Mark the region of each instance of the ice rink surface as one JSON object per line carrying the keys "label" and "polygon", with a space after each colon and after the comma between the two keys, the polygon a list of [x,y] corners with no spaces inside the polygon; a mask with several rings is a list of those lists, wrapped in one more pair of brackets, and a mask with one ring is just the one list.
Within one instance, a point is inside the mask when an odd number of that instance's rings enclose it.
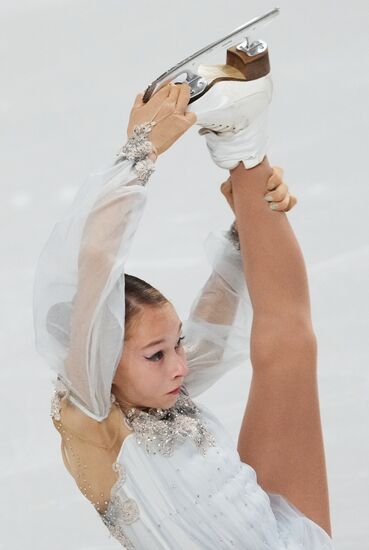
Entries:
{"label": "ice rink surface", "polygon": [[[108,163],[125,139],[129,111],[135,95],[157,76],[183,58],[278,4],[282,13],[258,36],[268,42],[275,92],[271,109],[269,161],[285,169],[285,179],[300,203],[287,215],[303,250],[308,270],[314,323],[319,349],[319,391],[329,482],[333,535],[337,550],[365,550],[369,548],[369,335],[368,108],[368,4],[364,0],[291,2],[205,0],[198,2],[91,0],[2,0],[0,9],[1,225],[1,367],[0,374],[1,454],[0,550],[105,550],[119,548],[63,466],[58,435],[49,416],[52,373],[34,350],[32,316],[32,286],[36,260],[55,222],[64,215],[87,174]],[[218,189],[228,173],[212,164],[204,141],[193,128],[160,158],[150,184],[148,205],[135,239],[127,271],[147,279],[173,301],[180,316],[186,317],[191,302],[210,271],[201,246],[210,230],[227,228],[233,217]],[[217,413],[236,439],[252,375],[249,363],[234,370],[196,400]],[[225,55],[211,62],[224,63]]]}

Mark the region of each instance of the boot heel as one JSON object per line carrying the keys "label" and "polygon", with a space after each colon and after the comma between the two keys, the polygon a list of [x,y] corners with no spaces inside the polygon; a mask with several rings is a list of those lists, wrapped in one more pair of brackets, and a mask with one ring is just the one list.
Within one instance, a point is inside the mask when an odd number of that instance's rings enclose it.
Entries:
{"label": "boot heel", "polygon": [[198,74],[207,80],[207,85],[203,91],[196,97],[190,99],[189,104],[197,100],[205,94],[214,85],[222,81],[249,81],[257,79],[267,75],[270,71],[270,66],[268,50],[267,48],[262,52],[258,54],[250,55],[246,52],[241,50],[236,46],[227,49],[227,55],[226,64],[210,65],[199,65],[198,70]]}
{"label": "boot heel", "polygon": [[226,64],[239,71],[243,75],[244,79],[248,81],[257,79],[267,75],[270,71],[270,66],[268,49],[258,54],[251,56],[235,46],[227,49],[227,57]]}

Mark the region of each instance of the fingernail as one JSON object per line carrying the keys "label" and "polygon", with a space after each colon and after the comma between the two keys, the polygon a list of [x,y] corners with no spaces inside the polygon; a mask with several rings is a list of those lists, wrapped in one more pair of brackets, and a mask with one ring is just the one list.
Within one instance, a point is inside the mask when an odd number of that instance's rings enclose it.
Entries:
{"label": "fingernail", "polygon": [[277,205],[274,203],[272,203],[269,205],[272,210],[276,210],[277,209]]}
{"label": "fingernail", "polygon": [[273,201],[273,197],[270,195],[268,195],[264,197],[265,199],[265,200],[269,201]]}

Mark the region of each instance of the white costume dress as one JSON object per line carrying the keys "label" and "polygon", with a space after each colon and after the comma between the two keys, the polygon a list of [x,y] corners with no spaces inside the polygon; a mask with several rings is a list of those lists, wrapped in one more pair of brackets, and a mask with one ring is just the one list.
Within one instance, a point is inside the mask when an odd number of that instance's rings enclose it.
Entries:
{"label": "white costume dress", "polygon": [[[174,406],[169,409],[133,411],[132,417],[124,416],[111,392],[112,381],[121,355],[124,337],[124,277],[126,260],[147,199],[148,186],[138,177],[133,160],[121,159],[115,164],[90,175],[79,191],[67,215],[56,224],[39,258],[34,285],[34,323],[37,348],[57,375],[52,411],[53,420],[61,435],[64,462],[86,497],[90,499],[113,536],[127,549],[152,550],[320,550],[333,548],[333,541],[323,529],[304,515],[282,496],[266,492],[258,485],[255,470],[241,461],[232,439],[220,421],[204,406],[198,407],[192,399],[209,387],[227,371],[247,360],[252,311],[243,273],[240,253],[226,232],[211,233],[204,244],[213,272],[196,298],[183,328],[189,373]],[[121,443],[109,423],[113,417],[133,430]],[[68,409],[61,415],[62,403],[81,416],[68,420]],[[91,424],[88,429],[82,417]]]}

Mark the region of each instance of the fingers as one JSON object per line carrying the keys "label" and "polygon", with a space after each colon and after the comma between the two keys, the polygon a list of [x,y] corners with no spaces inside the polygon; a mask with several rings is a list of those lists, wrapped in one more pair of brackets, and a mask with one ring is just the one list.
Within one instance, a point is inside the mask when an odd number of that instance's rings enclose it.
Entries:
{"label": "fingers", "polygon": [[226,197],[230,195],[232,195],[232,186],[230,177],[220,185],[220,189],[222,194]]}
{"label": "fingers", "polygon": [[297,203],[298,202],[296,197],[294,195],[290,195],[290,201],[285,211],[288,211],[292,209]]}
{"label": "fingers", "polygon": [[[267,191],[265,198],[268,196],[272,199],[269,201],[269,207],[273,210],[286,212],[292,209],[297,203],[297,198],[289,193],[287,184],[282,179],[283,170],[279,168],[276,170],[272,169],[274,177],[270,187],[275,187],[275,191]],[[220,185],[220,191],[226,199],[234,213],[234,202],[233,198],[231,177],[230,177]]]}
{"label": "fingers", "polygon": [[168,80],[162,81],[164,82],[160,84],[157,89],[153,95],[155,95],[158,91],[171,82],[170,79],[166,79]]}
{"label": "fingers", "polygon": [[170,85],[170,89],[168,97],[166,101],[167,101],[174,105],[174,107],[176,106],[178,98],[180,91],[180,86],[172,83]]}
{"label": "fingers", "polygon": [[178,87],[180,88],[178,97],[177,101],[176,110],[178,113],[183,114],[189,125],[190,126],[196,123],[197,119],[196,113],[187,110],[188,105],[190,98],[190,91],[191,89],[188,83],[183,83]]}
{"label": "fingers", "polygon": [[198,119],[195,113],[187,115],[187,108],[190,97],[190,87],[188,83],[174,84],[170,82],[170,87],[169,94],[165,101],[169,106],[173,108],[174,112],[178,114],[185,115],[188,122],[193,123]]}
{"label": "fingers", "polygon": [[188,111],[186,111],[184,115],[186,120],[188,121],[189,126],[191,126],[196,123],[197,119],[197,117],[196,113]]}
{"label": "fingers", "polygon": [[179,88],[179,92],[176,105],[176,112],[183,114],[186,112],[189,100],[190,100],[190,87],[188,83],[181,83],[183,84],[175,85]]}
{"label": "fingers", "polygon": [[281,201],[285,197],[288,192],[288,186],[283,182],[278,185],[274,191],[269,191],[264,197],[266,200],[270,202],[275,201]]}
{"label": "fingers", "polygon": [[144,95],[141,93],[137,95],[135,105],[137,108],[132,110],[128,132],[128,137],[130,137],[129,131],[136,125],[143,122],[152,122],[155,127],[152,131],[151,140],[157,148],[157,155],[161,154],[184,134],[197,120],[197,115],[192,112],[188,112],[187,108],[190,97],[190,87],[188,83],[180,83],[176,84],[167,80],[161,84],[161,85],[145,104],[141,103]]}
{"label": "fingers", "polygon": [[[146,104],[142,102],[143,97],[145,93],[138,93],[136,97],[133,107],[138,107],[146,105]],[[165,81],[159,86],[151,97],[149,101],[161,90],[170,83],[169,79]],[[169,87],[162,93],[161,97],[162,99],[169,94]]]}
{"label": "fingers", "polygon": [[278,167],[272,167],[273,171],[273,173],[268,180],[267,185],[267,189],[270,190],[274,189],[279,185],[281,184],[283,180],[282,178],[284,171],[282,168]]}
{"label": "fingers", "polygon": [[270,203],[273,210],[281,211],[285,211],[290,205],[290,195],[288,192],[281,201],[277,202]]}
{"label": "fingers", "polygon": [[293,208],[297,203],[297,198],[289,193],[287,184],[283,180],[283,169],[279,167],[273,167],[273,173],[269,179],[267,183],[267,191],[264,197],[269,203],[270,208],[274,210],[287,212]]}
{"label": "fingers", "polygon": [[136,108],[143,105],[142,99],[144,94],[142,93],[138,93],[134,101],[133,107]]}
{"label": "fingers", "polygon": [[[177,100],[179,94],[179,90],[177,86],[173,83],[169,83],[167,87],[168,89],[168,95],[161,98],[160,95],[161,92],[158,93],[158,102],[157,104],[158,110],[155,115],[156,116],[160,111],[161,117],[156,121],[159,122],[170,115],[175,112],[175,108]],[[151,100],[147,103],[149,104]]]}
{"label": "fingers", "polygon": [[148,106],[155,108],[159,107],[164,101],[166,101],[170,94],[172,87],[175,87],[169,82],[167,83],[163,83],[163,85],[153,94],[149,100],[145,105]]}
{"label": "fingers", "polygon": [[220,189],[221,192],[226,199],[233,212],[235,212],[234,207],[231,179],[229,177],[226,181],[221,184]]}
{"label": "fingers", "polygon": [[273,210],[278,211],[282,211],[286,212],[292,209],[297,203],[298,202],[296,197],[287,193],[284,198],[280,201],[272,202],[269,203],[269,207]]}

